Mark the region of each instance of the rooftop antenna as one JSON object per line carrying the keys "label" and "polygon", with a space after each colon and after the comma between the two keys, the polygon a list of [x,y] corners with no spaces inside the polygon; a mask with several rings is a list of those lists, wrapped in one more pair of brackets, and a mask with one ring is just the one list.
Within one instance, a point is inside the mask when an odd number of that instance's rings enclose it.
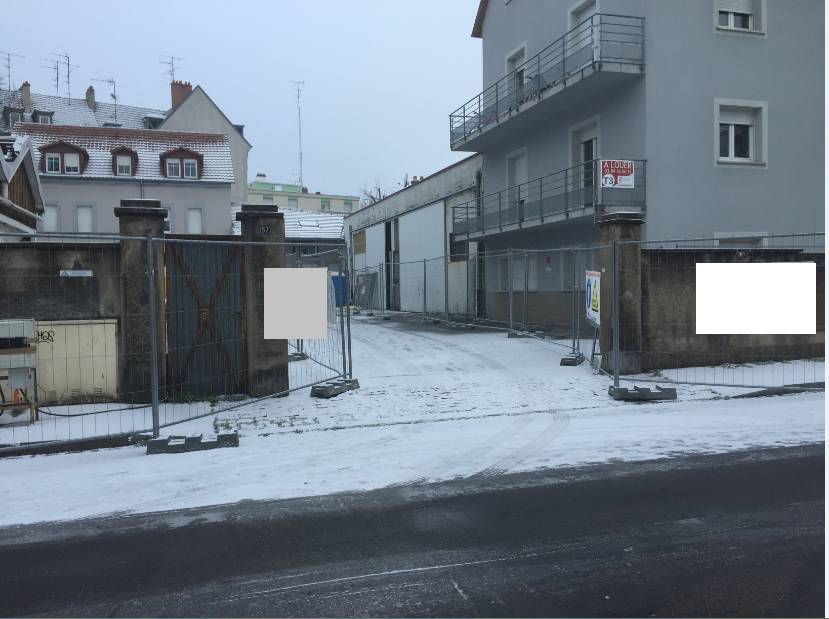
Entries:
{"label": "rooftop antenna", "polygon": [[66,88],[66,94],[67,98],[71,98],[71,74],[80,66],[71,64],[69,55],[67,52],[59,53],[53,53],[53,55],[57,57],[64,65]]}
{"label": "rooftop antenna", "polygon": [[3,64],[6,70],[6,86],[8,91],[14,90],[14,86],[12,80],[12,73],[13,59],[24,59],[24,56],[6,51],[0,50],[0,56],[3,60]]}
{"label": "rooftop antenna", "polygon": [[106,83],[110,85],[112,90],[110,97],[112,100],[114,106],[113,111],[114,109],[113,116],[116,121],[117,119],[117,101],[116,82],[114,78],[90,78],[92,81]]}
{"label": "rooftop antenna", "polygon": [[304,187],[303,176],[303,161],[302,142],[301,119],[301,91],[304,81],[291,80],[290,83],[294,84],[297,94],[298,131],[299,141],[299,184],[302,189]]}
{"label": "rooftop antenna", "polygon": [[170,77],[171,82],[176,80],[175,79],[176,62],[184,60],[181,57],[162,55],[163,60],[160,61],[161,64],[165,64],[168,68],[165,73]]}
{"label": "rooftop antenna", "polygon": [[49,69],[54,75],[52,82],[54,86],[56,96],[59,96],[60,74],[60,61],[57,59],[40,58],[49,65],[41,65],[41,68]]}

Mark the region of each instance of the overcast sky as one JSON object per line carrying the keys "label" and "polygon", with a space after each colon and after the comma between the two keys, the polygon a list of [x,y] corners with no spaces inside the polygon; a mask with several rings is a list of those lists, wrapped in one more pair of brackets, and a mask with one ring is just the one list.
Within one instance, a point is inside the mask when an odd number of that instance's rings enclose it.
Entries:
{"label": "overcast sky", "polygon": [[481,89],[480,40],[469,37],[479,0],[294,0],[262,1],[193,0],[120,3],[85,0],[79,3],[48,3],[36,11],[29,3],[12,3],[4,8],[4,20],[21,27],[6,28],[0,48],[26,57],[13,60],[13,85],[29,80],[33,91],[54,94],[53,72],[44,67],[51,52],[68,52],[75,69],[71,79],[72,97],[80,97],[91,82],[99,100],[107,100],[110,86],[89,79],[114,77],[121,103],[166,109],[170,104],[169,81],[161,54],[183,57],[175,77],[201,85],[233,122],[244,124],[246,137],[254,145],[249,158],[249,178],[262,171],[273,180],[294,182],[299,172],[295,89],[289,80],[305,80],[302,98],[304,181],[311,191],[357,194],[364,184],[378,180],[392,191],[405,175],[427,175],[467,155],[450,151],[448,144],[448,114]]}

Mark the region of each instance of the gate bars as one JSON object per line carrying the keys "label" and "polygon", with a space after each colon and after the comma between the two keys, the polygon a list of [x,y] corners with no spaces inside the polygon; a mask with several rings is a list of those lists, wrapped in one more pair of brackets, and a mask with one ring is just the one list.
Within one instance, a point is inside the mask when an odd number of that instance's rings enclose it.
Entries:
{"label": "gate bars", "polygon": [[[22,362],[12,355],[9,341],[0,340],[0,403],[13,398],[29,398],[36,408],[34,418],[0,412],[0,452],[49,443],[56,446],[101,437],[121,437],[152,432],[265,400],[324,382],[352,376],[348,264],[342,244],[316,244],[305,254],[299,245],[299,259],[289,251],[296,243],[247,242],[230,236],[219,239],[131,237],[114,234],[0,233],[0,320],[34,320],[37,362],[31,373],[38,386],[34,393],[9,389],[8,367]],[[284,353],[289,362],[264,370],[274,389],[250,396],[248,386],[246,304],[263,313],[262,300],[246,289],[244,269],[254,269],[255,287],[263,285],[263,269],[270,266],[269,258],[254,268],[256,255],[282,255],[285,268],[328,268],[327,335],[323,340],[286,341]]]}

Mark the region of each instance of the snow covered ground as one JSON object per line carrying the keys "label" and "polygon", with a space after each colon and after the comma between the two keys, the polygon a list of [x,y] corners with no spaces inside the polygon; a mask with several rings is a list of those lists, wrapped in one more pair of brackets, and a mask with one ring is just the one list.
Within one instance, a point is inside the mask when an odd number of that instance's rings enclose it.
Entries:
{"label": "snow covered ground", "polygon": [[593,373],[587,364],[564,368],[558,363],[565,349],[536,339],[508,339],[503,332],[457,331],[401,319],[385,322],[376,318],[356,317],[353,321],[354,370],[362,388],[329,400],[310,399],[306,389],[285,398],[265,401],[170,428],[175,433],[212,432],[218,429],[238,429],[242,437],[240,448],[148,457],[140,447],[0,460],[0,525],[201,506],[251,499],[283,498],[536,469],[623,460],[640,460],[696,453],[717,453],[741,449],[824,441],[824,393],[749,399],[725,399],[746,390],[731,388],[679,387],[679,401],[640,405],[616,402],[607,397],[608,378]]}

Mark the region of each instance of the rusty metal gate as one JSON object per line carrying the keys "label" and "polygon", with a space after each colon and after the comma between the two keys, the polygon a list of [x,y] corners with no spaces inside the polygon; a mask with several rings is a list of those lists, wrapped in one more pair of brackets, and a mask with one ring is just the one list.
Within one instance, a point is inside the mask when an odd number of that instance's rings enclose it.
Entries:
{"label": "rusty metal gate", "polygon": [[[202,242],[183,238],[164,243],[164,251],[166,294],[166,370],[169,389],[168,397],[173,400],[205,399],[213,396],[244,393],[245,389],[242,362],[243,331],[242,280],[240,272],[243,248],[237,245]],[[209,237],[213,240],[228,240],[234,237]]]}

